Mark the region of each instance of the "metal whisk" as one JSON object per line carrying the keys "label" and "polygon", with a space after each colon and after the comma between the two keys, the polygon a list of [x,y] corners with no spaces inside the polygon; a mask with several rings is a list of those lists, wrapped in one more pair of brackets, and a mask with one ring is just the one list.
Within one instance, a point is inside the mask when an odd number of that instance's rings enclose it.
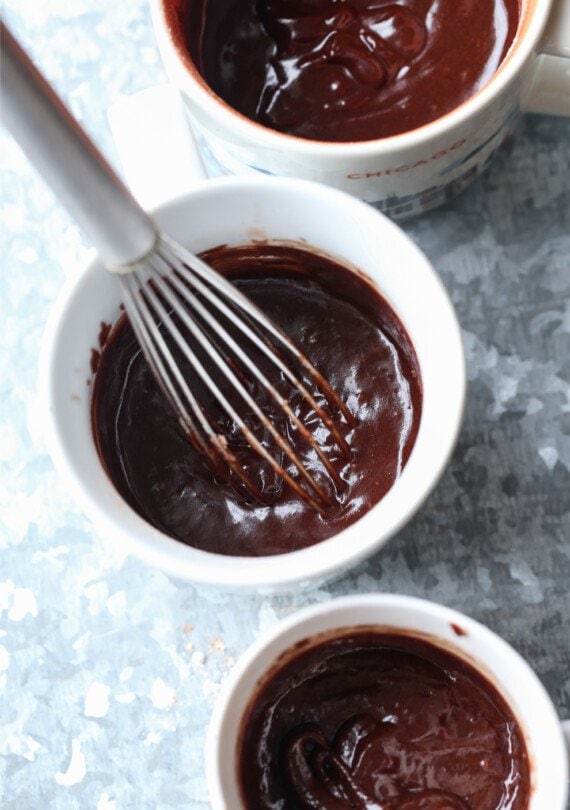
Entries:
{"label": "metal whisk", "polygon": [[[240,461],[214,416],[203,407],[178,359],[182,356],[227,418],[246,440],[248,446],[306,502],[325,514],[334,500],[323,483],[310,471],[249,390],[248,374],[275,403],[317,458],[337,489],[342,484],[333,462],[251,354],[252,348],[268,360],[263,367],[272,367],[302,397],[328,431],[342,456],[348,457],[350,452],[338,423],[339,415],[350,428],[356,421],[330,385],[290,339],[229,281],[166,235],[159,233],[154,222],[140,207],[4,25],[2,23],[2,117],[14,136],[96,247],[108,270],[119,273],[126,313],[153,373],[190,441],[216,472],[225,473],[257,500],[267,501],[266,494]],[[240,402],[271,440],[261,440],[239,412]],[[220,379],[229,383],[229,394]]]}

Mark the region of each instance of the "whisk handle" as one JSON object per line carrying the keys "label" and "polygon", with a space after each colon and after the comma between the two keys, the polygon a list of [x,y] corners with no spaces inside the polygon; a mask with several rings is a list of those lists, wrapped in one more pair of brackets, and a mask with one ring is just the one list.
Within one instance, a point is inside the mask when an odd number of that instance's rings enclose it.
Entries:
{"label": "whisk handle", "polygon": [[1,22],[1,46],[2,68],[0,77],[2,96],[2,119],[29,158],[98,250],[101,258],[111,269],[127,269],[151,252],[157,240],[155,224],[139,205],[45,79],[37,69],[5,25]]}

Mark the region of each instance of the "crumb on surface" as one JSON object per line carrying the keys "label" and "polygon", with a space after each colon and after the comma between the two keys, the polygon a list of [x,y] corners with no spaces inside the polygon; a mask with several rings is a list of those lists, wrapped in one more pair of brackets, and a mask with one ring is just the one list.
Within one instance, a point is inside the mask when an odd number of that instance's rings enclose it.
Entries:
{"label": "crumb on surface", "polygon": [[218,652],[223,652],[226,647],[224,640],[219,638],[214,638],[210,644],[210,648]]}

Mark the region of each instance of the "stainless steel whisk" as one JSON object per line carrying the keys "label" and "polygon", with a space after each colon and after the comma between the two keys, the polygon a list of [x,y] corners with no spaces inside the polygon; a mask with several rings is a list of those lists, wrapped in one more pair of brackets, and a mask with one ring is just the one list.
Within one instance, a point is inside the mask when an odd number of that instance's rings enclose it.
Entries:
{"label": "stainless steel whisk", "polygon": [[[266,495],[240,462],[215,420],[200,403],[168,344],[174,343],[226,416],[235,424],[253,451],[305,501],[324,514],[333,501],[246,387],[246,373],[259,383],[316,455],[337,487],[341,485],[337,470],[313,434],[295,414],[287,401],[236,337],[260,352],[303,398],[329,432],[343,457],[351,454],[335,418],[341,414],[348,427],[356,424],[353,415],[320,373],[280,328],[229,281],[162,232],[141,208],[8,30],[2,23],[1,56],[2,117],[15,138],[96,247],[105,266],[120,277],[124,305],[131,324],[150,367],[190,441],[217,472],[231,470],[248,493],[263,503]],[[289,464],[281,463],[242,418],[234,402],[236,395],[266,431]],[[202,350],[210,363],[230,385],[233,395],[229,398],[192,347],[188,335]],[[321,406],[291,367],[292,359],[299,366],[329,407]]]}

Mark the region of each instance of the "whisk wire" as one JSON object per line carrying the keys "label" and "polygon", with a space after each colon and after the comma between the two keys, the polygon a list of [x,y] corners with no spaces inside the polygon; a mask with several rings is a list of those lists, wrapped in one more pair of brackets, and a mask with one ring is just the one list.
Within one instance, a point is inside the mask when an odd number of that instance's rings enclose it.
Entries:
{"label": "whisk wire", "polygon": [[[295,426],[303,438],[315,452],[337,485],[341,484],[339,474],[315,438],[292,410],[288,401],[284,398],[261,370],[228,332],[220,322],[215,321],[215,330],[216,338],[220,338],[269,394]],[[212,324],[212,315],[200,301],[188,285],[191,277],[189,273],[185,274],[185,281],[181,280],[168,263],[159,255],[158,258],[163,279],[173,286],[186,303],[207,323]],[[266,417],[261,410],[257,409],[256,414],[264,423],[276,440],[280,438],[270,421],[265,424]],[[237,320],[235,314],[222,303],[219,311],[227,312],[235,325]],[[194,279],[196,291],[211,291],[198,280]],[[317,414],[320,409],[307,391],[309,404],[316,409]],[[290,371],[287,377],[297,382],[297,389],[305,389]],[[273,358],[266,345],[262,343],[265,355]],[[212,336],[206,337],[208,350],[212,344]],[[256,402],[244,396],[248,405]],[[228,366],[232,365],[227,356],[224,355]],[[259,346],[259,340],[255,339],[255,345]],[[208,301],[216,296],[208,296]],[[218,348],[219,354],[222,355],[222,350]],[[214,345],[220,347],[217,340]],[[277,356],[276,361],[281,362]],[[240,393],[244,390],[242,386]]]}
{"label": "whisk wire", "polygon": [[[172,380],[171,375],[177,383],[181,391],[191,404],[193,412],[200,418],[201,412],[197,405],[197,401],[188,386],[166,343],[148,309],[140,304],[140,283],[131,275],[126,275],[121,278],[123,290],[123,299],[128,316],[138,341],[149,362],[158,372],[157,379],[167,388],[164,392],[174,406],[177,414],[182,417],[183,427],[200,442],[200,449],[203,449],[203,443],[199,434],[197,426],[187,410]],[[201,420],[203,430],[207,433],[213,432],[205,418]],[[165,368],[162,358],[166,361],[169,371]]]}
{"label": "whisk wire", "polygon": [[[350,450],[344,438],[331,417],[316,401],[310,392],[280,357],[274,346],[258,328],[257,324],[278,340],[284,347],[288,349],[309,374],[313,381],[324,394],[329,406],[333,406],[342,413],[347,423],[354,427],[357,422],[350,411],[325,379],[295,345],[255,304],[204,262],[178,246],[178,257],[170,246],[174,244],[167,235],[162,234],[162,241],[166,249],[164,257],[160,249],[158,254],[167,267],[175,267],[177,274],[194,287],[206,298],[264,354],[284,375],[303,397],[331,433],[342,452],[348,455]],[[231,304],[239,306],[243,313],[253,320],[255,331],[224,302],[216,294],[216,290],[227,296]],[[215,289],[202,283],[200,277],[215,285]]]}
{"label": "whisk wire", "polygon": [[[178,416],[181,426],[198,452],[207,458],[209,462],[218,473],[224,475],[224,467],[219,464],[221,458],[238,477],[250,493],[259,500],[263,500],[263,494],[229,450],[226,443],[213,429],[209,420],[188,386],[149,309],[141,304],[140,283],[132,276],[122,276],[125,307],[139,344],[165,395],[170,402]],[[187,397],[190,406],[206,435],[208,442],[204,440],[178,393],[170,374],[178,385],[183,396]],[[162,362],[161,355],[166,359],[168,370]]]}
{"label": "whisk wire", "polygon": [[[286,440],[277,430],[245,388],[240,380],[214,346],[210,338],[190,315],[179,299],[169,287],[162,275],[151,266],[147,266],[144,281],[140,287],[138,308],[141,313],[146,309],[141,304],[141,298],[152,309],[158,321],[162,323],[202,381],[228,416],[238,427],[249,444],[294,490],[299,496],[321,512],[330,505],[330,499],[318,484]],[[269,452],[247,426],[239,413],[232,405],[208,372],[176,325],[161,301],[161,297],[170,306],[190,333],[195,338],[259,420],[269,432],[274,440],[314,492],[314,497],[298,483]],[[225,440],[209,428],[206,433],[227,462],[234,468],[236,460],[229,450]],[[189,400],[190,407],[204,427],[204,414],[195,397],[191,396]],[[156,340],[157,326],[148,310],[145,322],[152,323],[151,332],[155,341],[164,349],[164,339]],[[252,493],[259,497],[259,489],[253,485],[249,476],[241,474],[243,468],[239,467],[240,477]],[[176,369],[179,382],[180,372],[171,354],[167,349],[170,369]],[[139,280],[143,281],[142,272],[138,271]],[[184,382],[184,390],[189,390]]]}

